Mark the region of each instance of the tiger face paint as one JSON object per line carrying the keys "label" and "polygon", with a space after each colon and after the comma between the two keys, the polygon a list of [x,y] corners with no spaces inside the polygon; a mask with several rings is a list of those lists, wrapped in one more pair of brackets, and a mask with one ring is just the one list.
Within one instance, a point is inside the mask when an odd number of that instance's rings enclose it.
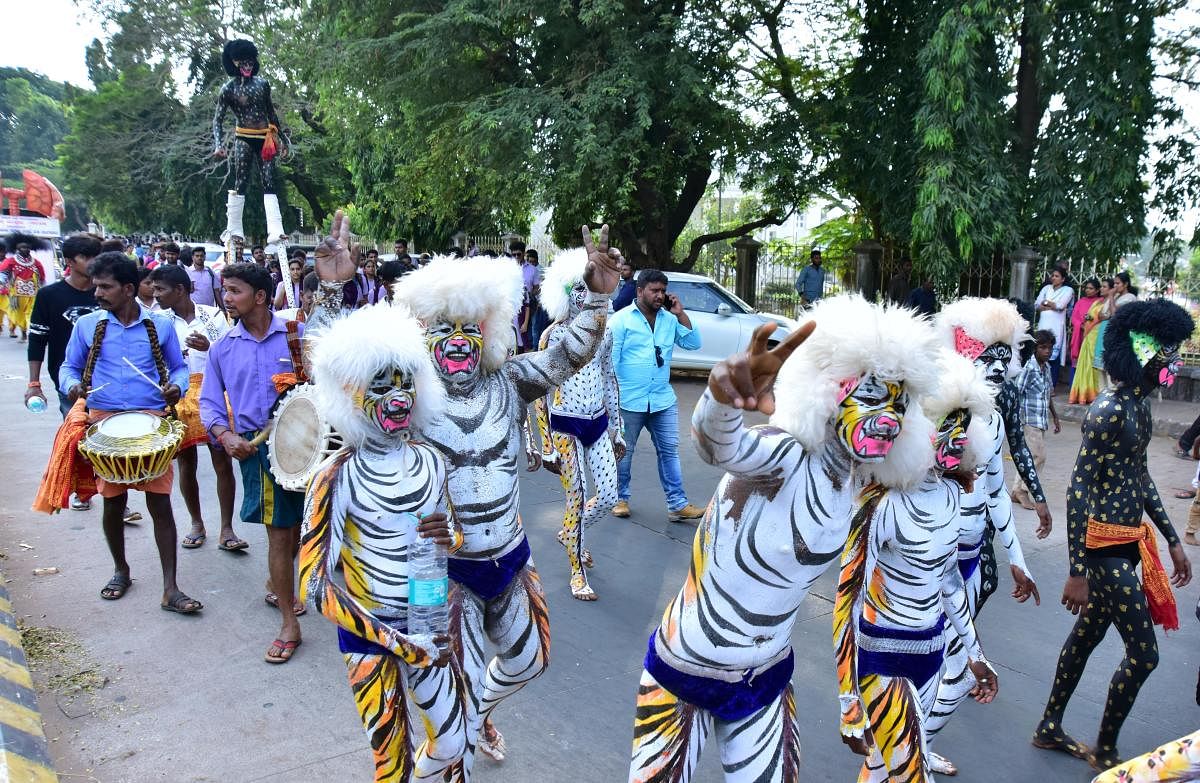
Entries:
{"label": "tiger face paint", "polygon": [[387,368],[376,374],[366,389],[358,397],[357,401],[364,414],[379,430],[385,437],[406,440],[411,436],[411,418],[416,396],[415,382],[410,374],[394,368]]}
{"label": "tiger face paint", "polygon": [[967,431],[971,420],[970,413],[964,409],[959,409],[948,414],[942,421],[934,435],[935,463],[937,469],[944,472],[953,471],[960,467],[967,443]]}
{"label": "tiger face paint", "polygon": [[836,434],[856,460],[863,462],[877,462],[884,459],[899,434],[908,399],[902,383],[880,380],[872,373],[858,380],[851,391],[848,384],[844,389],[847,393],[836,412],[835,427]]}
{"label": "tiger face paint", "polygon": [[581,312],[588,293],[587,285],[581,280],[575,282],[568,292],[569,302],[569,314],[572,319]]}
{"label": "tiger face paint", "polygon": [[483,348],[483,336],[481,324],[473,322],[447,322],[443,321],[430,325],[426,331],[427,343],[434,362],[444,379],[451,383],[459,383],[474,379],[479,375]]}
{"label": "tiger face paint", "polygon": [[1163,345],[1150,334],[1131,330],[1130,337],[1135,356],[1146,372],[1148,377],[1159,386],[1170,387],[1181,370],[1183,362],[1179,354],[1179,344]]}
{"label": "tiger face paint", "polygon": [[1003,384],[1013,355],[1012,347],[1006,343],[996,342],[986,348],[974,360],[976,366],[981,368],[985,381],[994,392],[998,391]]}

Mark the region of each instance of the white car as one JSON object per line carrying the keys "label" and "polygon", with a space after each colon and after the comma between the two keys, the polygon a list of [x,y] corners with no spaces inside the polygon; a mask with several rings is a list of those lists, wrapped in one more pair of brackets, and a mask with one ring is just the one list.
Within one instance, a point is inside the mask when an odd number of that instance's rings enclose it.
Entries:
{"label": "white car", "polygon": [[710,278],[702,275],[677,272],[666,272],[669,281],[667,291],[680,299],[684,309],[701,338],[701,349],[694,351],[674,347],[671,367],[677,370],[709,370],[718,362],[735,353],[747,350],[754,330],[763,323],[774,322],[779,324],[768,343],[773,346],[798,326],[798,322],[785,316],[759,312]]}

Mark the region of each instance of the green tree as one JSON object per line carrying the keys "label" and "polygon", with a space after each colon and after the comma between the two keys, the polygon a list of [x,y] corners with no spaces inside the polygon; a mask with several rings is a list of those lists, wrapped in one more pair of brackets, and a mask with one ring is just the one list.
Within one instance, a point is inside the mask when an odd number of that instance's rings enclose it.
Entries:
{"label": "green tree", "polygon": [[746,139],[746,122],[738,111],[727,40],[698,24],[708,5],[680,1],[635,3],[603,0],[582,7],[542,0],[495,3],[479,0],[431,4],[400,0],[314,0],[310,16],[320,21],[326,45],[319,82],[320,104],[361,154],[348,162],[372,220],[412,212],[425,215],[442,230],[521,226],[536,205],[554,206],[553,234],[559,244],[578,245],[579,224],[608,221],[625,253],[636,263],[686,269],[696,258],[672,259],[672,248],[722,160]]}
{"label": "green tree", "polygon": [[[792,4],[739,0],[722,6],[721,20],[740,35],[746,79],[786,108],[796,143],[807,142],[813,161],[802,166],[794,192],[828,190],[853,197],[879,240],[894,247],[912,247],[919,263],[949,287],[969,265],[988,262],[1024,241],[1051,257],[1114,257],[1137,247],[1147,233],[1146,216],[1149,205],[1174,223],[1200,199],[1195,132],[1187,127],[1172,91],[1196,88],[1197,29],[1163,32],[1185,4],[1182,0],[1023,0],[1017,4],[984,0],[866,0],[813,0]],[[1157,229],[1155,239],[1170,241],[1171,231]],[[778,167],[765,166],[763,173],[778,174]],[[795,41],[817,40],[806,48]]]}

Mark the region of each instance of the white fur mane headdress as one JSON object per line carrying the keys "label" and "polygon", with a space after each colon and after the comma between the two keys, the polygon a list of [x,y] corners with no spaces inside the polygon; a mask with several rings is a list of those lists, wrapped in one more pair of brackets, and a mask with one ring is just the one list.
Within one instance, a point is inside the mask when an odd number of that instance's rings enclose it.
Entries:
{"label": "white fur mane headdress", "polygon": [[521,271],[511,259],[470,258],[462,259],[440,255],[434,257],[427,265],[406,275],[394,287],[394,300],[406,306],[425,327],[442,320],[480,323],[484,340],[482,367],[487,372],[495,371],[504,363],[516,343],[513,321],[523,300]]}
{"label": "white fur mane headdress", "polygon": [[562,321],[569,317],[570,299],[570,292],[574,285],[582,280],[588,259],[586,249],[581,247],[562,251],[556,254],[546,272],[542,283],[540,296],[542,309],[556,322]]}
{"label": "white fur mane headdress", "polygon": [[416,393],[411,422],[412,431],[418,432],[442,414],[445,406],[446,394],[427,349],[423,328],[404,306],[377,305],[358,310],[336,321],[316,339],[312,358],[313,376],[318,402],[332,427],[345,438],[347,445],[360,446],[373,431],[373,426],[353,399],[356,393],[365,391],[372,379],[382,370],[394,367],[413,376]]}
{"label": "white fur mane headdress", "polygon": [[815,452],[826,439],[829,423],[839,406],[843,382],[872,372],[881,380],[903,382],[910,399],[900,432],[886,459],[866,467],[876,479],[890,486],[908,486],[921,480],[932,464],[932,425],[922,412],[919,400],[932,391],[936,383],[936,342],[932,329],[910,309],[873,305],[857,294],[821,299],[809,313],[809,319],[816,322],[815,330],[784,363],[775,383],[776,410],[770,422],[788,432],[809,452]]}
{"label": "white fur mane headdress", "polygon": [[971,360],[943,347],[937,358],[939,378],[936,390],[922,400],[924,409],[936,428],[945,416],[956,410],[966,409],[972,418],[967,433],[968,443],[961,463],[973,471],[991,455],[987,446],[990,440],[987,424],[994,410],[992,394],[979,369]]}
{"label": "white fur mane headdress", "polygon": [[1004,299],[969,297],[960,299],[943,307],[936,317],[936,326],[940,344],[951,350],[956,350],[955,327],[960,328],[971,338],[980,342],[986,347],[998,342],[1007,343],[1012,349],[1012,357],[1007,374],[1012,378],[1020,369],[1019,347],[1027,338],[1028,323],[1022,318],[1015,305]]}

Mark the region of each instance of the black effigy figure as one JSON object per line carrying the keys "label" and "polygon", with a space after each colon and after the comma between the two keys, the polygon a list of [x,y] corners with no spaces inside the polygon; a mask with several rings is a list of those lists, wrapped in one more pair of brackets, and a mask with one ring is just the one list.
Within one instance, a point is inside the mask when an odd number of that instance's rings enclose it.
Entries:
{"label": "black effigy figure", "polygon": [[226,42],[222,56],[224,68],[232,78],[224,85],[218,97],[213,123],[214,156],[220,159],[227,155],[222,143],[223,125],[227,111],[232,111],[236,121],[232,151],[235,189],[228,192],[226,230],[222,235],[223,243],[234,237],[245,238],[242,221],[245,198],[251,166],[257,164],[264,193],[264,205],[267,221],[267,242],[275,242],[285,237],[276,188],[276,168],[274,160],[281,148],[280,121],[272,102],[270,83],[258,75],[259,69],[258,53],[254,44],[246,39]]}
{"label": "black effigy figure", "polygon": [[[1061,601],[1078,619],[1063,646],[1045,712],[1032,740],[1036,746],[1065,752],[1087,760],[1100,772],[1119,763],[1117,736],[1143,684],[1159,661],[1154,623],[1169,631],[1178,627],[1178,617],[1171,586],[1182,587],[1190,581],[1191,566],[1149,474],[1146,453],[1153,430],[1149,394],[1160,386],[1170,386],[1180,369],[1179,344],[1193,333],[1193,319],[1178,305],[1162,299],[1126,304],[1109,322],[1103,342],[1106,368],[1115,386],[1102,392],[1087,410],[1082,427],[1083,439],[1067,491],[1067,533],[1070,570]],[[1062,727],[1063,714],[1092,653],[1112,625],[1124,642],[1125,656],[1112,678],[1095,745],[1090,749],[1070,737]],[[1166,539],[1174,569],[1169,581],[1157,553],[1154,528]],[[1140,582],[1135,569],[1140,561],[1142,570]]]}

